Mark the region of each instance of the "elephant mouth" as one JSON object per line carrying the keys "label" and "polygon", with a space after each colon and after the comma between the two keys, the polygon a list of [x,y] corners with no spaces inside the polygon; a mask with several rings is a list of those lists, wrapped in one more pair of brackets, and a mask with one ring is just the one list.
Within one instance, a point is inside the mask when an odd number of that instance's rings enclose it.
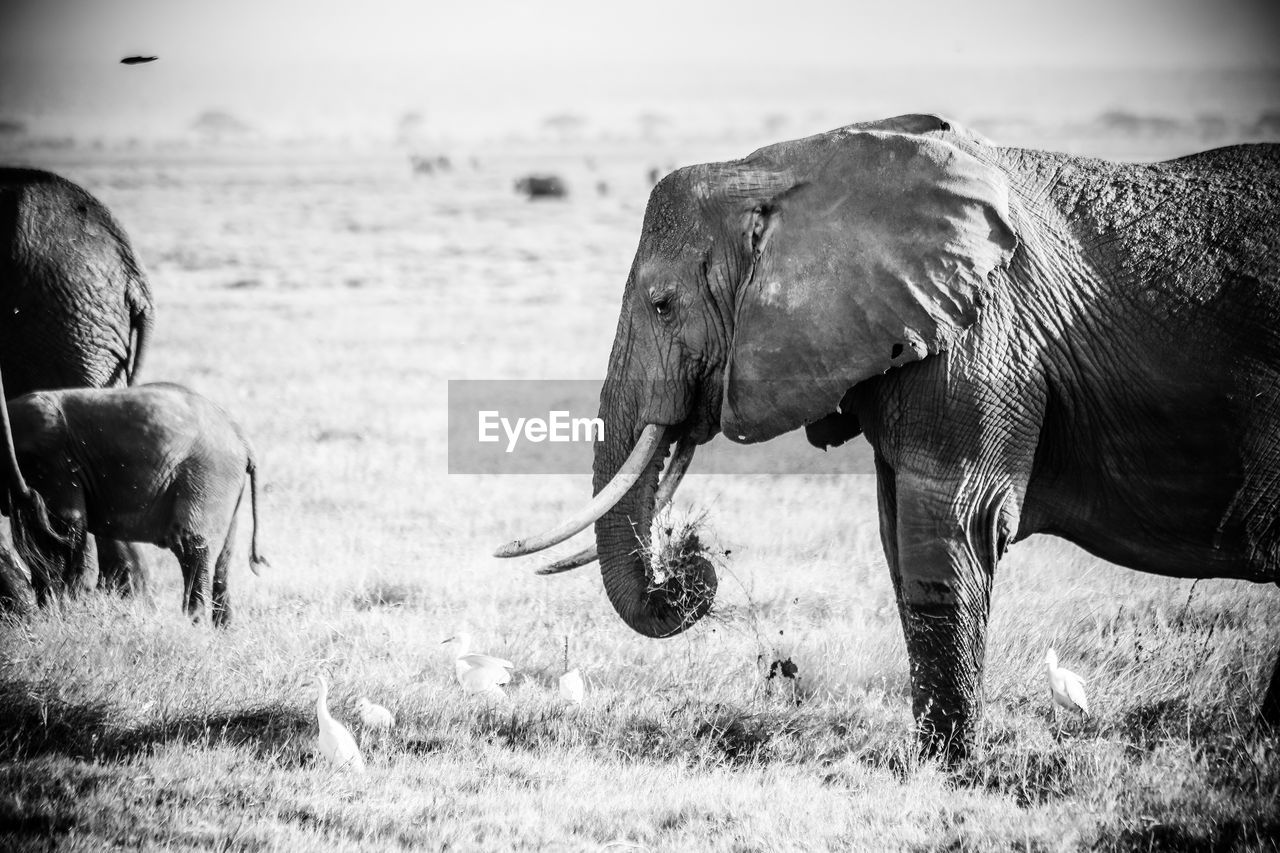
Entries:
{"label": "elephant mouth", "polygon": [[[655,512],[664,508],[670,503],[691,464],[696,447],[709,441],[719,432],[719,394],[707,394],[706,387],[716,387],[708,383],[699,386],[686,407],[686,415],[673,424],[646,422],[635,438],[631,453],[608,484],[597,493],[587,505],[554,527],[537,535],[515,539],[496,549],[494,556],[502,558],[530,555],[558,545],[585,529],[614,508],[638,482],[656,465],[661,474],[655,497]],[[538,574],[556,574],[586,565],[598,559],[597,545],[593,544],[540,570]]]}
{"label": "elephant mouth", "polygon": [[[644,427],[629,456],[612,480],[584,507],[556,526],[538,535],[515,539],[498,548],[494,555],[501,558],[529,555],[561,543],[585,529],[612,509],[653,466],[662,466],[674,444],[676,450],[665,470],[656,494],[664,507],[669,502],[692,461],[696,443],[685,439],[670,439],[669,428],[650,423]],[[558,563],[556,571],[542,570],[547,574],[578,567],[597,558],[594,546]],[[576,559],[586,560],[572,565],[560,565]]]}

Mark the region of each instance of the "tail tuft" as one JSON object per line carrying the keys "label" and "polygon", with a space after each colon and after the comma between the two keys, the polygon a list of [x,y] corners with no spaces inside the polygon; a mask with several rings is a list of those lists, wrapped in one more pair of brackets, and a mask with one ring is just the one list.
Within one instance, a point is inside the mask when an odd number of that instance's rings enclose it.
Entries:
{"label": "tail tuft", "polygon": [[266,558],[257,554],[251,555],[250,564],[251,570],[255,576],[260,576],[261,572],[259,571],[260,567],[271,568],[271,565]]}

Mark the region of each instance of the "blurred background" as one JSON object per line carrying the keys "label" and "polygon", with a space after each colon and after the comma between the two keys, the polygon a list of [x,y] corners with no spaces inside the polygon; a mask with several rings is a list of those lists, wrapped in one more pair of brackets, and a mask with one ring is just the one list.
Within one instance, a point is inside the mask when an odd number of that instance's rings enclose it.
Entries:
{"label": "blurred background", "polygon": [[[585,0],[430,2],[411,0],[228,0],[215,4],[168,0],[15,0],[0,11],[0,133],[29,145],[376,144],[472,146],[502,142],[669,142],[679,139],[733,139],[751,144],[817,132],[854,121],[908,112],[941,111],[1005,143],[1089,147],[1095,137],[1115,139],[1117,151],[1141,157],[1155,137],[1208,143],[1275,136],[1280,128],[1280,11],[1268,0],[1076,0],[1049,4],[987,0],[880,3],[804,0],[788,3],[658,0],[641,4],[608,4]],[[117,64],[126,55],[158,55],[156,63],[128,66]]]}

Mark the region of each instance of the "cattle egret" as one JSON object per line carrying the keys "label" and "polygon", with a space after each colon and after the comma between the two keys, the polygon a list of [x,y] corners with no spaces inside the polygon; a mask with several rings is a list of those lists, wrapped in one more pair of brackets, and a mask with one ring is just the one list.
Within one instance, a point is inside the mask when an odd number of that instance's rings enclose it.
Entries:
{"label": "cattle egret", "polygon": [[509,661],[484,654],[471,652],[470,648],[472,640],[470,633],[462,632],[442,642],[454,646],[456,678],[466,693],[471,693],[504,696],[502,685],[509,683],[514,664]]}
{"label": "cattle egret", "polygon": [[1078,710],[1086,717],[1089,713],[1084,687],[1085,680],[1073,672],[1058,666],[1058,657],[1054,649],[1049,649],[1044,660],[1047,667],[1047,672],[1052,701],[1052,707],[1056,719],[1056,707],[1060,705],[1068,710]]}
{"label": "cattle egret", "polygon": [[386,730],[392,728],[395,723],[394,717],[388,709],[371,701],[366,697],[360,697],[357,703],[357,708],[362,726],[367,729],[377,729]]}
{"label": "cattle egret", "polygon": [[575,668],[559,677],[559,694],[563,700],[571,704],[578,705],[582,703],[584,697],[585,685],[579,670]]}
{"label": "cattle egret", "polygon": [[328,681],[321,675],[316,675],[313,680],[319,687],[316,708],[319,731],[319,746],[321,754],[340,771],[349,771],[361,774],[365,773],[365,764],[354,738],[344,725],[332,717],[327,706]]}
{"label": "cattle egret", "polygon": [[570,704],[579,705],[583,702],[585,686],[579,670],[575,668],[570,670],[568,665],[569,661],[569,636],[566,634],[564,641],[564,673],[559,679],[559,694],[562,699]]}

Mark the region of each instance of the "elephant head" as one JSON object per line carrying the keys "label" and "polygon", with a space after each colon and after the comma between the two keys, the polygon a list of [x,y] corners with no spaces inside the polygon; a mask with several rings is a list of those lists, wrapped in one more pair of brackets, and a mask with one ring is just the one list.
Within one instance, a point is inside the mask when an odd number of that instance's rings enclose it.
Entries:
{"label": "elephant head", "polygon": [[733,442],[758,442],[829,417],[853,385],[946,349],[976,320],[998,269],[1007,264],[1018,242],[1009,219],[1006,177],[977,156],[981,139],[934,116],[910,115],[762,148],[741,161],[685,167],[664,178],[651,193],[638,250],[627,282],[600,408],[606,439],[597,446],[594,468],[596,498],[588,509],[543,537],[511,543],[499,555],[528,553],[562,540],[593,521],[608,598],[628,625],[644,635],[662,637],[678,633],[708,611],[715,588],[714,572],[686,578],[653,578],[637,551],[649,534],[660,465],[670,443],[679,441],[675,466],[681,474],[693,447],[723,431]]}

